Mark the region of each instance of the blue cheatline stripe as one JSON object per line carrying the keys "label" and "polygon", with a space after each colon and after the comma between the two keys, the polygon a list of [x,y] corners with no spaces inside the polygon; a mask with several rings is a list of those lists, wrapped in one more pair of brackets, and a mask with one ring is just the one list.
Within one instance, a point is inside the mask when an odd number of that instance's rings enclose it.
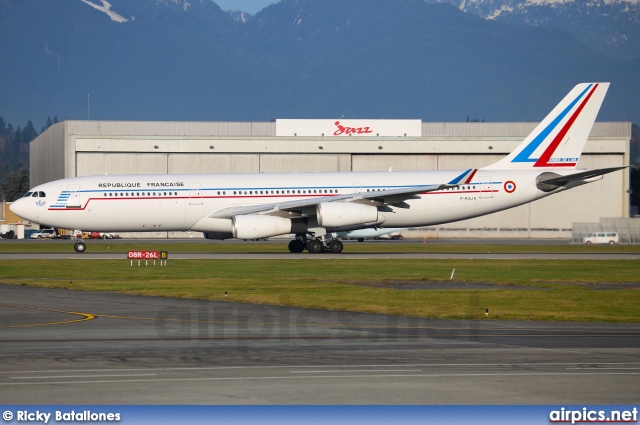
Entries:
{"label": "blue cheatline stripe", "polygon": [[538,158],[531,158],[531,156],[535,150],[539,147],[548,136],[577,103],[593,85],[591,83],[584,91],[580,93],[578,97],[572,102],[539,134],[535,137],[533,141],[522,150],[511,162],[536,162]]}

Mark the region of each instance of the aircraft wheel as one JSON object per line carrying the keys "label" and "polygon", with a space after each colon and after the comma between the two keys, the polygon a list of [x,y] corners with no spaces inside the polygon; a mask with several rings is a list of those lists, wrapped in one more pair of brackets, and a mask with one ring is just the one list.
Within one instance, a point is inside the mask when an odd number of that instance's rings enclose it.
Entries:
{"label": "aircraft wheel", "polygon": [[609,244],[612,245],[616,242],[613,241],[609,241]]}
{"label": "aircraft wheel", "polygon": [[329,243],[328,249],[329,247],[329,252],[336,254],[342,253],[343,249],[343,245],[340,241],[336,240],[334,240]]}
{"label": "aircraft wheel", "polygon": [[321,253],[324,251],[324,247],[321,241],[320,241],[316,239],[313,239],[307,242],[307,251],[310,253]]}
{"label": "aircraft wheel", "polygon": [[82,253],[86,251],[86,244],[83,242],[76,242],[74,246],[74,250],[78,253]]}
{"label": "aircraft wheel", "polygon": [[297,239],[293,239],[295,240],[290,241],[288,245],[288,248],[291,253],[299,253],[303,252],[305,248],[305,244],[301,241]]}

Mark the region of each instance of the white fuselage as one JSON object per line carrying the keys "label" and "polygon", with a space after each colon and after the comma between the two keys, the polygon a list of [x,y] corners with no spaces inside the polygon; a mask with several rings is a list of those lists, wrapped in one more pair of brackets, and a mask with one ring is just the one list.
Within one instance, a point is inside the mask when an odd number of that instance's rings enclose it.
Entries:
{"label": "white fuselage", "polygon": [[[13,204],[12,210],[22,217],[37,223],[55,227],[99,231],[119,232],[200,230],[196,224],[218,210],[232,206],[258,205],[379,190],[387,190],[447,182],[460,175],[461,171],[421,171],[417,172],[361,172],[164,175],[117,175],[78,177],[50,182],[31,189],[43,196],[21,198]],[[488,214],[533,201],[559,191],[543,192],[536,187],[536,177],[546,171],[565,174],[557,169],[499,170],[479,169],[471,183],[452,188],[419,194],[400,207],[391,205],[381,209],[380,214],[385,220],[379,227],[406,227],[425,226],[456,221]]]}

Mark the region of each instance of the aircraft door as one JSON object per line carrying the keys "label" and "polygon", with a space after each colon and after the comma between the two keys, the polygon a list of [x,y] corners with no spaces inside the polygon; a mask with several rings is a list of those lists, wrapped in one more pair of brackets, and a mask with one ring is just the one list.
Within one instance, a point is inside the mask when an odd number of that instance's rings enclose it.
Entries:
{"label": "aircraft door", "polygon": [[479,199],[489,199],[493,198],[493,190],[492,181],[491,177],[487,176],[478,176],[478,182],[480,186],[480,194]]}
{"label": "aircraft door", "polygon": [[192,205],[202,205],[202,191],[201,184],[199,183],[189,183],[189,204]]}
{"label": "aircraft door", "polygon": [[[80,185],[74,185],[68,185],[67,195],[68,194],[66,205],[65,203],[66,208],[81,208],[80,191]],[[61,196],[65,195],[63,193]]]}
{"label": "aircraft door", "polygon": [[362,187],[361,183],[354,183],[353,186],[353,193],[361,193],[362,191]]}

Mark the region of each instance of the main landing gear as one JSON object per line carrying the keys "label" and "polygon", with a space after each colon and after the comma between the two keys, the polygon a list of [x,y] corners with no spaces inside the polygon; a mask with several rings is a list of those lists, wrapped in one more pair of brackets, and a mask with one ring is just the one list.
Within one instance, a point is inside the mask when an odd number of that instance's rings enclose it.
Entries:
{"label": "main landing gear", "polygon": [[343,252],[343,246],[342,242],[336,239],[331,239],[327,240],[324,236],[320,238],[307,239],[306,235],[296,235],[296,239],[291,241],[288,246],[290,252],[295,253],[302,253],[305,249],[310,253],[322,253],[326,252],[336,254]]}

